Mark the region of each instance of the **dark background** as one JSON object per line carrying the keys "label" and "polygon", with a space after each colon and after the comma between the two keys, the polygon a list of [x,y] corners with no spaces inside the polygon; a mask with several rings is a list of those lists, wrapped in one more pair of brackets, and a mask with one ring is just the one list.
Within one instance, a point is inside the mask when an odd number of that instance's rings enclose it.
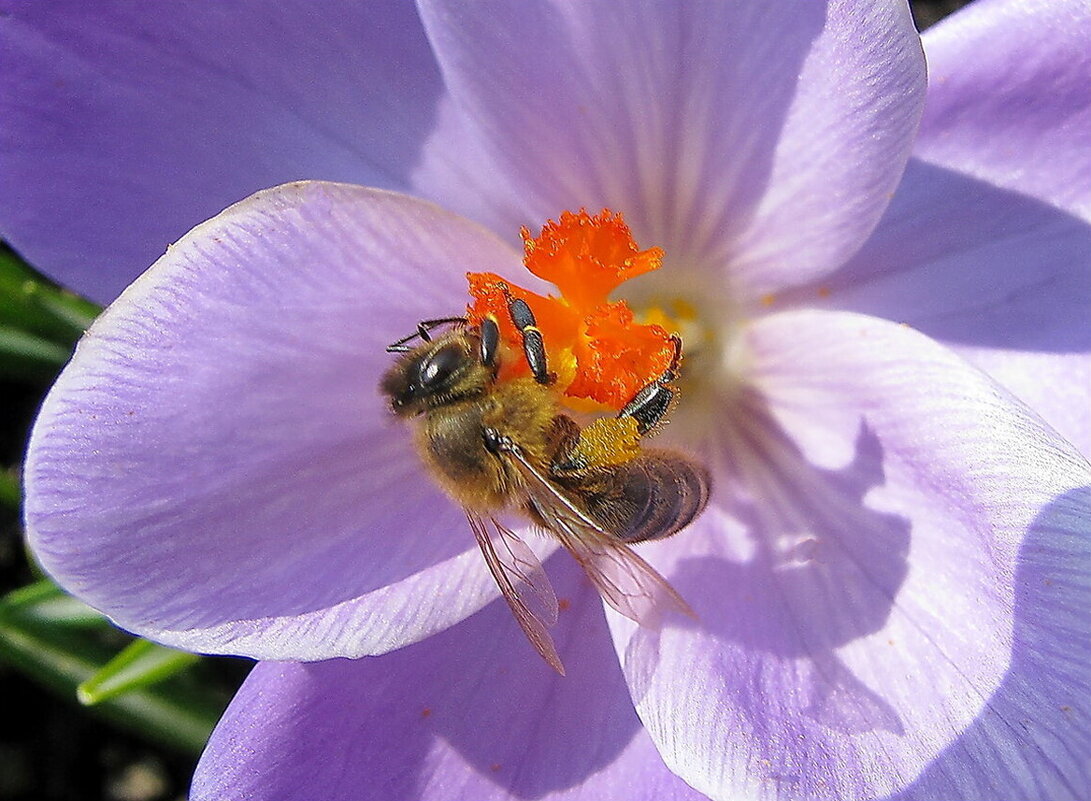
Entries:
{"label": "dark background", "polygon": [[[0,801],[171,801],[184,798],[197,756],[164,748],[101,720],[70,697],[60,697],[0,661]],[[0,423],[0,463],[11,470],[18,470],[30,424],[48,381],[0,381],[4,413]],[[25,560],[18,516],[5,508],[0,514],[0,595],[34,580]],[[194,679],[211,686],[226,700],[244,677],[248,666],[244,660],[206,659],[194,672]],[[921,30],[966,4],[966,0],[916,0],[911,5]]]}

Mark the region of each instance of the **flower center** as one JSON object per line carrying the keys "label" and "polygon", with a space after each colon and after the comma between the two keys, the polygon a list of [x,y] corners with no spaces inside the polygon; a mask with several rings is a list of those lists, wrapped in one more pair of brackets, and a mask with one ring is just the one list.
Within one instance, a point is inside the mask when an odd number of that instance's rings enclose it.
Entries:
{"label": "flower center", "polygon": [[504,352],[500,380],[530,374],[526,359],[509,357],[521,353],[522,339],[507,310],[509,297],[522,299],[530,306],[543,337],[551,371],[556,372],[558,392],[568,405],[585,410],[619,410],[644,387],[668,370],[675,350],[670,334],[682,331],[668,310],[649,309],[639,322],[626,301],[609,301],[610,294],[626,280],[659,269],[664,255],[660,248],[639,249],[621,215],[605,209],[598,214],[563,212],[557,221],[548,221],[536,238],[525,228],[521,231],[525,249],[524,264],[531,273],[553,283],[561,294],[544,296],[522,288],[491,273],[467,273],[472,301],[467,310],[470,322],[477,325],[488,316],[498,322]]}

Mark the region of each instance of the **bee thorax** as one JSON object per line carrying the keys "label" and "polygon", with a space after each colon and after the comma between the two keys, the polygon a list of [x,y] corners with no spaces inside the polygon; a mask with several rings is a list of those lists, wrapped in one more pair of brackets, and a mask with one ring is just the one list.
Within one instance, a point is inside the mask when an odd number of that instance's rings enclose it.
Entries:
{"label": "bee thorax", "polygon": [[449,495],[463,506],[483,512],[487,512],[503,507],[510,492],[510,480],[501,462],[488,450],[483,434],[482,420],[486,404],[479,402],[470,402],[444,408],[442,412],[425,414],[418,430],[419,450],[426,465]]}

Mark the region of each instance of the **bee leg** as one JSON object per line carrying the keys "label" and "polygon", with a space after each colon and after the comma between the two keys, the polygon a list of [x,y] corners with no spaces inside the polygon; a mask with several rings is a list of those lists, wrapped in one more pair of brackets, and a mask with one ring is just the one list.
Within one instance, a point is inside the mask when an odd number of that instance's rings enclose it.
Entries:
{"label": "bee leg", "polygon": [[483,432],[484,444],[487,451],[495,455],[516,453],[519,450],[510,436],[501,434],[497,429],[490,427],[484,427]]}
{"label": "bee leg", "polygon": [[488,315],[480,324],[480,349],[479,353],[482,364],[495,371],[498,366],[498,361],[500,338],[499,328],[496,319]]}
{"label": "bee leg", "polygon": [[536,326],[536,321],[532,311],[527,303],[521,299],[514,298],[509,295],[508,300],[509,313],[513,322],[522,335],[524,353],[536,382],[545,385],[551,384],[556,378],[555,374],[548,372],[545,347],[541,332]]}
{"label": "bee leg", "polygon": [[643,435],[654,429],[663,419],[672,407],[677,397],[677,390],[670,385],[677,379],[677,372],[681,359],[682,343],[679,335],[672,335],[671,339],[674,346],[674,353],[670,364],[665,372],[653,382],[643,387],[618,413],[618,418],[631,417],[636,421],[638,432]]}

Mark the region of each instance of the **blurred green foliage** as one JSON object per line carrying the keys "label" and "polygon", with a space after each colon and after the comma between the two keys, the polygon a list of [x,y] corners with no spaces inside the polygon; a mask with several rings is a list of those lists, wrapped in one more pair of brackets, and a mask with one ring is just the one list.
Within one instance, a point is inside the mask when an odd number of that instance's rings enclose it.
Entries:
{"label": "blurred green foliage", "polygon": [[101,310],[98,306],[59,287],[41,276],[6,245],[0,244],[0,376],[31,381],[51,379],[69,358],[74,344]]}

